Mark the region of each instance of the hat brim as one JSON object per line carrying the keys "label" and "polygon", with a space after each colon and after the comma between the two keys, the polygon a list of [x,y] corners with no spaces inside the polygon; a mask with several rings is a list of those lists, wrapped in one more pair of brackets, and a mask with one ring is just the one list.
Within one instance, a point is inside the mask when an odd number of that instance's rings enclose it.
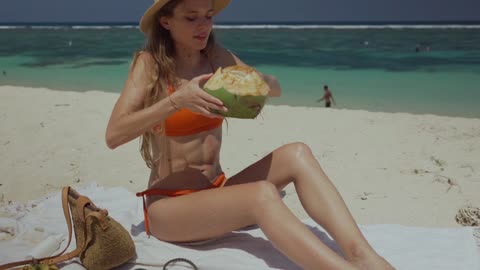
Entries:
{"label": "hat brim", "polygon": [[[154,22],[155,15],[169,0],[158,0],[160,1],[156,1],[150,8],[149,7],[142,17],[139,25],[140,29],[144,34],[148,33],[151,27],[151,26]],[[213,13],[214,17],[216,15],[226,7],[232,1],[230,0],[214,0],[213,7]]]}

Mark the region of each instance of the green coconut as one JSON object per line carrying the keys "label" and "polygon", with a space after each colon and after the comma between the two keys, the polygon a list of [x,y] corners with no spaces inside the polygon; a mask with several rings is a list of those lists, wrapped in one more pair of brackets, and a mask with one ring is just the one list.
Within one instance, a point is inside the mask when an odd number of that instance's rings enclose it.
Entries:
{"label": "green coconut", "polygon": [[226,117],[252,119],[256,118],[263,108],[267,99],[270,88],[255,69],[248,67],[240,66],[236,65],[225,68],[219,68],[205,84],[203,88],[208,93],[220,99],[229,112],[217,111],[213,112]]}

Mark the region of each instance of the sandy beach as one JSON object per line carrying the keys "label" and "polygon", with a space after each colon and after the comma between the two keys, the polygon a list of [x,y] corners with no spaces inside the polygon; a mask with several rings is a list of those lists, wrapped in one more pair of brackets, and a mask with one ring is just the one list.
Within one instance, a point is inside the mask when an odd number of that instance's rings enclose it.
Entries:
{"label": "sandy beach", "polygon": [[[333,109],[280,106],[266,106],[260,117],[254,120],[228,119],[224,127],[224,142],[221,155],[222,165],[227,175],[232,175],[281,145],[292,142],[303,142],[310,147],[324,169],[336,185],[359,224],[396,224],[432,227],[459,227],[454,218],[458,209],[468,204],[480,208],[480,119],[472,119],[398,113],[386,113]],[[81,186],[93,182],[106,186],[122,186],[133,192],[144,190],[149,173],[139,153],[139,141],[135,140],[112,151],[105,146],[104,135],[110,113],[118,94],[97,91],[79,92],[56,91],[47,89],[1,86],[0,91],[0,172],[0,200],[3,205],[11,201],[21,202],[41,197],[46,194],[58,191],[65,185]],[[307,217],[298,200],[293,186],[287,186],[284,199],[295,214],[301,218]]]}

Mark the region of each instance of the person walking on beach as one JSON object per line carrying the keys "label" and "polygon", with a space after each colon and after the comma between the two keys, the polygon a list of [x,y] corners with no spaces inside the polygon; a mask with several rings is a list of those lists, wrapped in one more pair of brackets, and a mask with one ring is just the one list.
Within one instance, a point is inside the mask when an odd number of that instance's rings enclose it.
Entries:
{"label": "person walking on beach", "polygon": [[321,102],[321,101],[325,100],[325,107],[331,107],[333,101],[333,105],[336,105],[332,94],[328,87],[328,85],[324,85],[324,94],[322,98],[318,100],[317,101],[317,102]]}
{"label": "person walking on beach", "polygon": [[[151,171],[147,190],[136,194],[144,198],[145,231],[160,240],[175,243],[193,242],[219,237],[229,232],[254,224],[258,225],[276,248],[301,267],[305,269],[364,269],[375,270],[394,269],[389,263],[377,254],[362,234],[338,191],[325,173],[307,145],[299,142],[283,145],[235,175],[225,176],[220,161],[223,119],[211,110],[227,110],[220,100],[206,93],[201,87],[217,68],[235,65],[247,66],[238,57],[215,41],[212,29],[212,18],[228,5],[231,0],[155,0],[153,5],[145,12],[140,23],[140,29],[147,37],[145,48],[135,54],[124,88],[114,106],[106,131],[106,142],[109,148],[114,149],[141,136],[141,154]],[[344,258],[329,248],[287,208],[278,193],[290,183],[294,184],[302,203],[312,219],[328,231],[342,249]],[[277,78],[261,74],[271,89],[269,96],[280,96],[281,91]]]}

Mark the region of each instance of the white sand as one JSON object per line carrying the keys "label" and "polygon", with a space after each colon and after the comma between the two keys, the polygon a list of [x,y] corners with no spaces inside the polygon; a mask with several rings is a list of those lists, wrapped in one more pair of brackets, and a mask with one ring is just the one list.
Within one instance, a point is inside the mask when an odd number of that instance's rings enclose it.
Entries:
{"label": "white sand", "polygon": [[[309,145],[324,169],[334,182],[350,208],[358,223],[364,224],[393,223],[407,225],[441,227],[451,227],[460,226],[453,220],[459,208],[469,203],[480,208],[480,119],[455,118],[424,115],[398,114],[318,108],[306,108],[283,106],[267,106],[261,116],[255,120],[230,119],[224,129],[224,142],[222,150],[222,165],[227,175],[232,175],[283,144],[299,141]],[[84,93],[5,86],[0,88],[0,201],[4,204],[11,200],[24,201],[37,198],[60,189],[64,185],[82,185],[93,181],[106,186],[123,186],[134,192],[145,188],[149,173],[139,153],[139,141],[135,140],[113,151],[107,148],[104,141],[104,134],[110,113],[118,94],[91,91]],[[284,199],[297,216],[306,218],[292,186],[288,186]],[[456,184],[449,189],[447,178],[451,178]]]}

